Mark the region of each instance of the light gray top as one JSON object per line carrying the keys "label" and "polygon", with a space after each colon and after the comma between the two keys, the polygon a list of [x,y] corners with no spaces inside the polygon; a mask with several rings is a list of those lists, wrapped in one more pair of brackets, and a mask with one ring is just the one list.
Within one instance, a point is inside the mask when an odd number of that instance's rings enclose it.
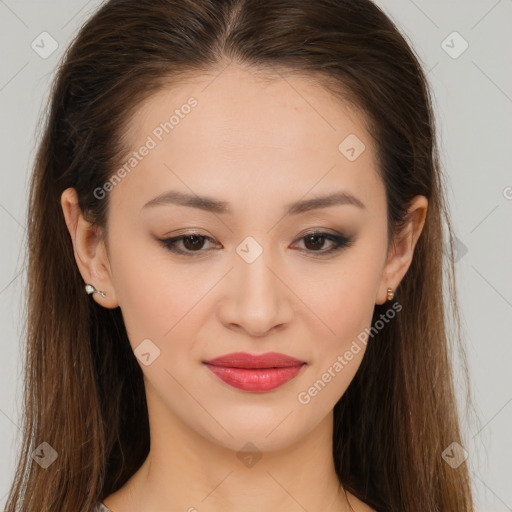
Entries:
{"label": "light gray top", "polygon": [[96,512],[111,512],[104,504],[100,502],[100,504],[99,502],[95,511]]}

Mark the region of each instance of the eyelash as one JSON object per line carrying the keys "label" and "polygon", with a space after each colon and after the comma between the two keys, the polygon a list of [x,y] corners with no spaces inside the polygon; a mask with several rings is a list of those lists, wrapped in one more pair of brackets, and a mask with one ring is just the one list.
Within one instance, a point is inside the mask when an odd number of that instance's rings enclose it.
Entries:
{"label": "eyelash", "polygon": [[[303,235],[298,239],[301,240],[311,236],[323,238],[333,242],[336,244],[331,249],[320,251],[306,249],[306,252],[317,254],[321,256],[332,254],[344,248],[351,246],[353,242],[353,239],[340,235],[319,231],[311,231]],[[164,239],[159,239],[165,248],[171,252],[189,257],[195,257],[195,253],[201,253],[206,251],[200,250],[194,251],[177,249],[175,246],[176,243],[188,238],[195,237],[211,241],[213,238],[197,233],[188,233],[175,237]]]}

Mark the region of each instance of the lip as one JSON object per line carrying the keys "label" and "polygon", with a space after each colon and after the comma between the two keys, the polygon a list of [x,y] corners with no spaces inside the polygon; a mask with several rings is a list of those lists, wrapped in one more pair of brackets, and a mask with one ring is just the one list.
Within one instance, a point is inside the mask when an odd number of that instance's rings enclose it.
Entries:
{"label": "lip", "polygon": [[298,359],[280,353],[271,352],[259,355],[254,355],[246,353],[234,353],[221,356],[204,362],[208,369],[224,382],[238,389],[255,392],[266,392],[278,388],[295,377],[306,363]]}

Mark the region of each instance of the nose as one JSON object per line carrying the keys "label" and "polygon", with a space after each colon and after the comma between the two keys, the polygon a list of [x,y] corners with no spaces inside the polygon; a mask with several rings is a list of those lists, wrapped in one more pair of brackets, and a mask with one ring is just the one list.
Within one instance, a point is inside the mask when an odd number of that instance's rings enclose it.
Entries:
{"label": "nose", "polygon": [[218,314],[222,323],[229,329],[242,331],[251,336],[260,337],[267,335],[270,331],[283,329],[291,321],[293,314],[292,300],[294,296],[287,284],[286,273],[278,263],[276,258],[271,258],[271,251],[264,250],[253,262],[246,261],[236,253],[234,257],[234,267],[226,277],[223,296],[218,307]]}

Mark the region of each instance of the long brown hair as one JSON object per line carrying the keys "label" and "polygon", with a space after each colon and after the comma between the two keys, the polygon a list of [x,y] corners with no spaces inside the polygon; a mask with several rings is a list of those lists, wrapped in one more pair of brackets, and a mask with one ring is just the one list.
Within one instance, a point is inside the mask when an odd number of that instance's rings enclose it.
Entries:
{"label": "long brown hair", "polygon": [[[458,347],[464,371],[467,403],[470,397],[455,289],[453,240],[438,153],[431,97],[425,75],[415,55],[391,20],[371,0],[110,0],[84,25],[67,51],[58,70],[33,171],[27,217],[28,281],[22,451],[5,511],[91,511],[96,502],[119,489],[141,465],[149,452],[149,424],[141,369],[131,349],[120,309],[105,309],[86,296],[59,200],[67,187],[75,187],[85,218],[105,229],[109,199],[98,201],[93,192],[110,178],[125,153],[123,130],[138,105],[155,91],[185,76],[232,62],[282,73],[302,73],[316,78],[342,100],[351,100],[367,117],[387,195],[389,241],[404,220],[410,200],[419,193],[430,200],[426,221],[410,268],[394,294],[402,309],[399,315],[379,331],[368,347],[358,372],[334,410],[333,459],[341,485],[379,511],[473,511],[471,486],[466,462],[455,468],[443,460],[442,453],[453,441],[462,444],[451,363],[453,347]],[[57,459],[46,469],[35,463],[34,450],[49,452],[45,442],[57,452]],[[376,305],[373,324],[385,310]],[[456,329],[450,333],[449,318]]]}

